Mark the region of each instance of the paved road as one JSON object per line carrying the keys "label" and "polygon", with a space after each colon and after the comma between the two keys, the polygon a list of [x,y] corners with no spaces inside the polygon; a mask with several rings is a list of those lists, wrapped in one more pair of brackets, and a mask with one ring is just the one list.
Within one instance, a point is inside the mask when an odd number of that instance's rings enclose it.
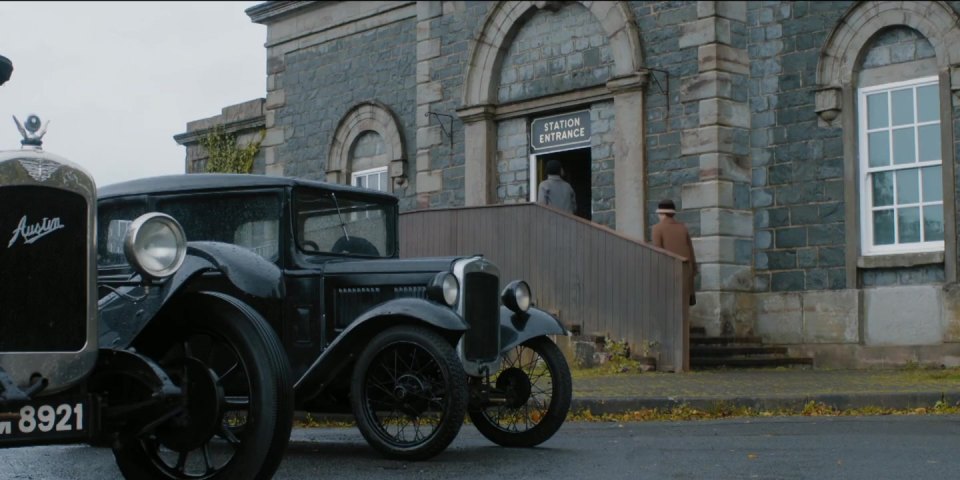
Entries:
{"label": "paved road", "polygon": [[[804,417],[758,418],[690,422],[600,423],[569,423],[552,439],[537,449],[505,449],[492,445],[467,425],[450,449],[429,462],[409,463],[384,460],[372,452],[355,429],[312,429],[295,431],[294,440],[277,475],[276,480],[332,478],[371,479],[446,479],[450,478],[503,479],[547,478],[642,479],[858,479],[869,480],[907,478],[912,480],[956,478],[960,468],[960,416],[899,416],[895,417]],[[107,480],[119,477],[110,451],[77,446],[59,446],[0,450],[0,479],[33,480],[69,479],[84,480]]]}

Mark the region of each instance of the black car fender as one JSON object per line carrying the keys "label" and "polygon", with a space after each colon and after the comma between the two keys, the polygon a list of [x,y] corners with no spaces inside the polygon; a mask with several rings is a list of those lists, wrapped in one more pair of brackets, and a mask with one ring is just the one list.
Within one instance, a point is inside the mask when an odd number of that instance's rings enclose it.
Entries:
{"label": "black car fender", "polygon": [[100,347],[105,348],[127,348],[146,326],[164,310],[178,294],[187,289],[191,281],[208,272],[219,272],[240,292],[257,298],[280,299],[284,294],[281,271],[277,266],[251,251],[234,245],[216,242],[189,242],[184,263],[176,273],[158,284],[127,286],[114,289],[114,292],[101,298],[98,305],[100,326]]}
{"label": "black car fender", "polygon": [[448,307],[427,300],[416,298],[400,298],[384,302],[373,307],[358,317],[341,333],[335,339],[311,365],[295,385],[296,396],[298,403],[310,400],[318,394],[336,378],[345,366],[352,364],[374,335],[394,325],[423,325],[439,330],[452,341],[470,327],[461,317]]}
{"label": "black car fender", "polygon": [[533,307],[529,308],[527,312],[515,312],[502,305],[500,311],[500,351],[503,353],[532,338],[547,335],[569,335],[569,333],[555,317],[547,312]]}

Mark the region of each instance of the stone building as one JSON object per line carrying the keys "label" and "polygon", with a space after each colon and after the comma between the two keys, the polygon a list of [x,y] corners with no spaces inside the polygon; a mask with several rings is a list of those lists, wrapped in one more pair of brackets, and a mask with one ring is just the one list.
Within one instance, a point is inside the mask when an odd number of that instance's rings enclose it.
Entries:
{"label": "stone building", "polygon": [[694,236],[700,272],[692,323],[712,334],[757,335],[831,367],[913,363],[960,364],[960,295],[957,288],[958,245],[956,189],[960,110],[955,104],[960,84],[960,2],[618,1],[433,1],[321,2],[277,1],[248,8],[250,19],[267,27],[266,97],[262,107],[266,136],[257,172],[357,184],[393,191],[404,210],[533,201],[545,159],[560,159],[580,201],[578,215],[636,238],[648,239],[658,200],[672,197]]}

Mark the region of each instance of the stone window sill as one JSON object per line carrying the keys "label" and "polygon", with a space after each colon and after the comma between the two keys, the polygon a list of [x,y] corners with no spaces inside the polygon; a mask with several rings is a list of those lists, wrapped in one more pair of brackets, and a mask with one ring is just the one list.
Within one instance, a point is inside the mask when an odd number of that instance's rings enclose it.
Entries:
{"label": "stone window sill", "polygon": [[922,253],[915,253],[884,255],[868,256],[860,256],[857,261],[857,266],[864,269],[885,268],[895,268],[912,267],[933,264],[944,264],[944,252],[924,252]]}

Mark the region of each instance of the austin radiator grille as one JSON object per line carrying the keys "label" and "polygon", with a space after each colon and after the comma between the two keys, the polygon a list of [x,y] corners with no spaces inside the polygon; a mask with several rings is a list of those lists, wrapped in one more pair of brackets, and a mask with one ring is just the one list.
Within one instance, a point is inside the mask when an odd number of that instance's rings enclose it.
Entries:
{"label": "austin radiator grille", "polygon": [[42,186],[13,186],[0,188],[0,312],[0,351],[17,352],[80,351],[86,343],[86,325],[88,284],[87,259],[87,200],[79,194]]}
{"label": "austin radiator grille", "polygon": [[395,298],[417,298],[426,299],[426,286],[375,286],[373,287],[344,287],[335,289],[334,302],[334,307],[336,322],[336,328],[343,329],[363,313],[376,305]]}
{"label": "austin radiator grille", "polygon": [[464,358],[473,361],[490,361],[496,359],[499,353],[498,339],[499,335],[499,280],[497,276],[481,272],[471,272],[465,274],[464,299],[464,318],[470,326],[464,337]]}

